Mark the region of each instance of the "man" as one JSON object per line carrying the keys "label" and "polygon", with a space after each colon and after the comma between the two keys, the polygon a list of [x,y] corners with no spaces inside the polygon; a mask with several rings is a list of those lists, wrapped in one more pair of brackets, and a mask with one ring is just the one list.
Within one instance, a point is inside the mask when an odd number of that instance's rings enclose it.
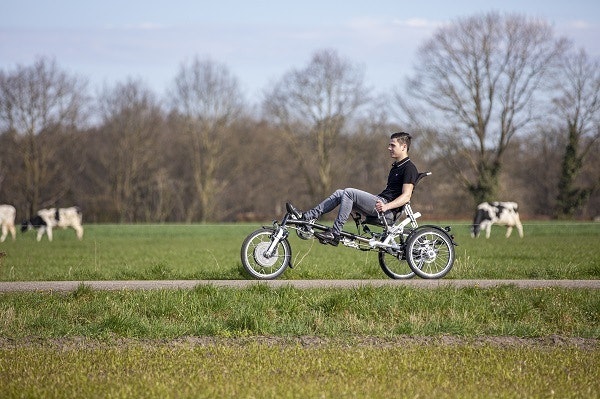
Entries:
{"label": "man", "polygon": [[336,246],[339,244],[341,232],[353,209],[358,211],[367,216],[377,217],[379,213],[383,213],[385,217],[389,219],[393,218],[393,210],[400,207],[409,202],[418,177],[417,169],[408,156],[411,140],[410,134],[401,132],[391,134],[388,148],[391,157],[395,160],[389,174],[386,188],[377,196],[364,191],[353,188],[339,189],[315,207],[303,213],[289,205],[294,217],[307,221],[317,219],[322,215],[331,211],[339,206],[338,214],[334,222],[333,227],[324,232],[315,232],[314,235],[322,242]]}

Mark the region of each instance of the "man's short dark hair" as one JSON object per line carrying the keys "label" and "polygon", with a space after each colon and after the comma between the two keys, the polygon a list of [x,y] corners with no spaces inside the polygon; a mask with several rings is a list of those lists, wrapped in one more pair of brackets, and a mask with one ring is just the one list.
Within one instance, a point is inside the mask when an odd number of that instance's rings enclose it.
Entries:
{"label": "man's short dark hair", "polygon": [[410,134],[405,132],[396,132],[391,135],[390,139],[395,139],[401,144],[406,144],[407,146],[407,152],[410,148],[411,140],[412,138]]}

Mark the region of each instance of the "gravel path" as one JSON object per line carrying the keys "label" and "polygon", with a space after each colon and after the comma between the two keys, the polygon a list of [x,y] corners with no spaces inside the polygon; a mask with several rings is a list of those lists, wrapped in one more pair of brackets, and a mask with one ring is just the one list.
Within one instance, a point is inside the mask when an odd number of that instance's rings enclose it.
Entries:
{"label": "gravel path", "polygon": [[209,285],[220,287],[242,288],[257,284],[263,284],[273,287],[291,286],[298,288],[353,288],[365,286],[402,286],[422,288],[455,287],[475,287],[486,288],[507,285],[526,288],[538,288],[551,287],[600,289],[600,280],[454,280],[450,279],[430,280],[417,279],[409,280],[397,280],[387,279],[385,280],[276,280],[268,281],[246,280],[140,280],[114,281],[34,281],[12,282],[0,282],[0,292],[41,291],[69,292],[75,290],[82,284],[95,290],[154,289],[190,289],[200,285]]}

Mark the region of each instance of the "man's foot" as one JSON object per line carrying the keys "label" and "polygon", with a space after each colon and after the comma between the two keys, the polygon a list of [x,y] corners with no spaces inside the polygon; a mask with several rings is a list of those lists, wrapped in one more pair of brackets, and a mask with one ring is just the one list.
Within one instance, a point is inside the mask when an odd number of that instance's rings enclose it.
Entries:
{"label": "man's foot", "polygon": [[286,208],[287,212],[291,215],[293,219],[304,222],[307,224],[302,223],[297,225],[297,229],[296,230],[299,237],[303,239],[310,239],[314,237],[314,232],[311,226],[312,226],[316,219],[311,219],[309,220],[305,218],[304,214],[290,203],[286,203]]}
{"label": "man's foot", "polygon": [[288,213],[289,213],[297,219],[300,220],[304,220],[303,216],[301,211],[296,208],[290,203],[286,203],[286,209]]}
{"label": "man's foot", "polygon": [[330,229],[327,230],[323,232],[315,232],[314,234],[322,243],[329,244],[334,246],[338,246],[340,240],[340,236],[334,234],[332,230]]}

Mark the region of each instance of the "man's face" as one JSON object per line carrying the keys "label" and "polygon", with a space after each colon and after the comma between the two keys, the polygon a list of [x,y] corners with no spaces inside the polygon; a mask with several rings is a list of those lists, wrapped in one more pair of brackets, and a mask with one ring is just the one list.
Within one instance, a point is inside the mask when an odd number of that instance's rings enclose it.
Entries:
{"label": "man's face", "polygon": [[406,155],[406,144],[402,144],[397,141],[397,139],[391,139],[388,148],[389,149],[391,158],[396,159],[401,159],[405,157]]}

